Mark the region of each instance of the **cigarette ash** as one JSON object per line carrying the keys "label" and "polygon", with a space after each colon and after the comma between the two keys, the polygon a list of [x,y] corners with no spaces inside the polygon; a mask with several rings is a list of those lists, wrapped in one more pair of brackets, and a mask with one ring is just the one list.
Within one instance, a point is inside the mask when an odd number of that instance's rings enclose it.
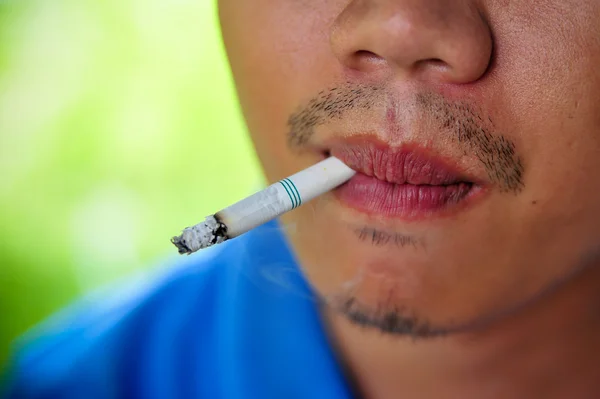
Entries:
{"label": "cigarette ash", "polygon": [[227,239],[227,226],[221,222],[214,216],[208,216],[204,221],[194,226],[184,229],[181,235],[172,238],[171,242],[177,247],[180,254],[190,254],[204,248],[221,243]]}

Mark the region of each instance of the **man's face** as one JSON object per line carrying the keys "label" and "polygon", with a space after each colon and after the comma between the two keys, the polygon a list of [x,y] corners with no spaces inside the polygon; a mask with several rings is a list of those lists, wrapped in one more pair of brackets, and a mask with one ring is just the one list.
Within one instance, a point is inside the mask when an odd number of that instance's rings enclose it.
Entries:
{"label": "man's face", "polygon": [[245,118],[268,179],[273,182],[308,166],[333,153],[359,172],[349,183],[284,216],[285,229],[307,277],[321,298],[354,321],[392,332],[425,336],[465,329],[521,306],[552,288],[586,266],[598,264],[600,233],[600,28],[600,1],[588,0],[220,0],[220,14],[224,38]]}

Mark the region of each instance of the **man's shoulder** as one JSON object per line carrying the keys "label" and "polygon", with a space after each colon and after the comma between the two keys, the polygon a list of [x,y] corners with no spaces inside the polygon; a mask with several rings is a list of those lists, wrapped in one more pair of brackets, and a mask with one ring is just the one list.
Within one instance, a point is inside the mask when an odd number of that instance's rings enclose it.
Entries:
{"label": "man's shoulder", "polygon": [[270,301],[285,285],[265,284],[273,267],[295,269],[294,261],[277,225],[270,224],[247,235],[196,254],[159,276],[84,299],[54,316],[26,335],[14,363],[13,381],[15,388],[14,397],[40,398],[55,397],[119,398],[124,397],[172,397],[174,392],[179,392],[181,397],[209,397],[211,385],[199,383],[198,379],[215,380],[220,379],[218,362],[223,360],[223,350],[228,345],[227,340],[236,318],[241,314],[251,313],[260,309],[251,305],[241,310],[242,305]]}

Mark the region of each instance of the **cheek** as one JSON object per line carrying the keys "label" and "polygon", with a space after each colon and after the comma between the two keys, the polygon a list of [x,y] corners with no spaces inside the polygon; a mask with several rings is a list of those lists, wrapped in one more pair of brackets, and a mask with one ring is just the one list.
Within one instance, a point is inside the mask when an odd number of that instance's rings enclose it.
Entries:
{"label": "cheek", "polygon": [[600,1],[578,1],[576,5],[568,2],[548,0],[541,3],[539,13],[532,13],[529,2],[523,2],[522,9],[504,12],[501,8],[493,12],[497,18],[492,20],[495,31],[495,56],[490,75],[481,89],[494,94],[492,101],[505,126],[512,131],[507,132],[521,140],[529,154],[535,157],[541,147],[570,147],[575,141],[590,140],[597,142],[598,137],[592,127],[596,127],[600,108],[600,70],[596,67],[600,61],[600,23],[594,18],[590,19],[589,15],[600,15]]}
{"label": "cheek", "polygon": [[243,113],[258,153],[270,180],[280,177],[285,173],[293,172],[298,165],[288,166],[291,161],[286,145],[287,121],[290,115],[302,101],[335,81],[339,68],[329,48],[329,27],[340,9],[340,1],[294,0],[227,0],[220,3],[220,16],[224,40]]}
{"label": "cheek", "polygon": [[529,2],[514,2],[508,6],[491,10],[496,46],[495,60],[490,75],[481,89],[488,93],[495,93],[490,102],[495,120],[499,127],[516,140],[520,151],[524,154],[526,174],[526,189],[513,212],[523,226],[538,237],[570,240],[566,234],[576,237],[580,245],[593,245],[589,240],[596,240],[600,213],[600,179],[595,178],[600,170],[600,72],[597,66],[600,61],[600,24],[594,16],[600,14],[600,2],[590,1],[569,2],[548,0],[536,3],[537,12],[532,14]]}

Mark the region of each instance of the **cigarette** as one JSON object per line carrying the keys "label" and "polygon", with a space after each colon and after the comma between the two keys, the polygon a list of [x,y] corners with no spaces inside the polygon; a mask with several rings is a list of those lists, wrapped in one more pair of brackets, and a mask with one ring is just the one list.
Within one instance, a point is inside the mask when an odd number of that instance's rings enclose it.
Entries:
{"label": "cigarette", "polygon": [[289,211],[294,209],[348,181],[356,172],[334,157],[330,157],[278,182],[208,217],[202,222],[184,229],[181,235],[172,238],[171,242],[177,247],[180,254],[189,254],[241,235]]}

